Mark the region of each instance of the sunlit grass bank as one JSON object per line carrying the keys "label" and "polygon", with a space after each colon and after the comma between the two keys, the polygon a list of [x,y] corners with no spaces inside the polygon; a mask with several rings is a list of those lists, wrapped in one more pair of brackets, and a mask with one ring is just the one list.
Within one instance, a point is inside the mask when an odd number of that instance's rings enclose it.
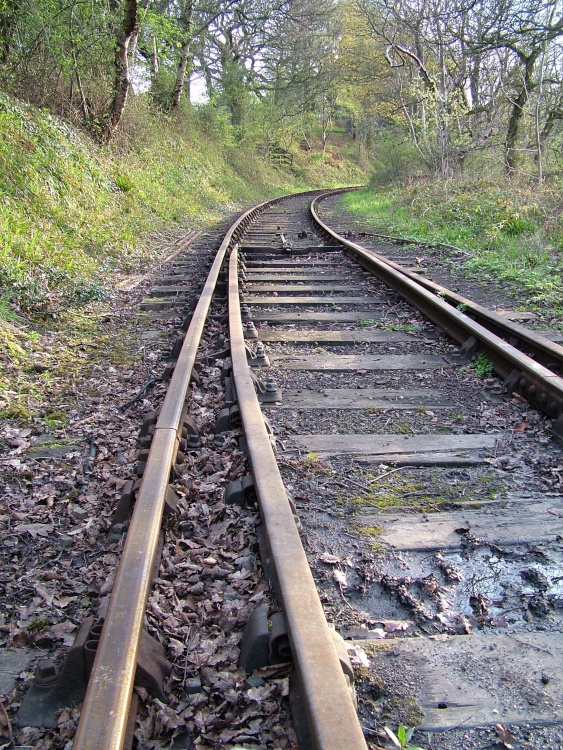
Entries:
{"label": "sunlit grass bank", "polygon": [[483,278],[503,282],[516,292],[525,292],[522,303],[563,310],[563,224],[560,210],[561,194],[558,187],[550,186],[540,190],[536,184],[508,183],[501,186],[483,179],[466,179],[455,183],[419,182],[407,186],[377,187],[348,194],[341,199],[348,210],[362,217],[375,232],[412,239],[416,242],[449,244],[469,252],[464,263],[467,269]]}

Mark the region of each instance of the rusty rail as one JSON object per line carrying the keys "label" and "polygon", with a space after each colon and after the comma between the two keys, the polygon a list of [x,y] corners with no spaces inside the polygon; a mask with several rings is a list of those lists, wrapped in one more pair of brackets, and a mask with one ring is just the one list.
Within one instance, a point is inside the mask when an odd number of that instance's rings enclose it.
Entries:
{"label": "rusty rail", "polygon": [[235,387],[249,453],[252,471],[276,582],[276,590],[281,600],[310,731],[317,750],[359,750],[367,747],[344,675],[327,624],[268,435],[249,370],[241,321],[237,272],[238,252],[236,247],[230,255],[229,278],[229,319],[231,350]]}
{"label": "rusty rail", "polygon": [[227,234],[218,252],[195,310],[159,416],[145,470],[127,535],[89,683],[73,748],[77,750],[120,750],[124,743],[146,605],[152,580],[170,471],[177,452],[182,425],[182,414],[197,352],[222,263],[233,232]]}
{"label": "rusty rail", "polygon": [[[457,308],[461,306],[466,314],[481,323],[490,331],[508,340],[518,340],[518,348],[552,370],[554,363],[563,370],[563,347],[556,343],[515,322],[511,321],[489,309],[482,306],[449,289],[405,268],[373,250],[359,245],[366,252],[440,297],[452,306]],[[325,196],[321,196],[310,205],[313,218],[332,238],[347,244],[348,240],[340,236],[320,219],[317,210],[318,202]]]}
{"label": "rusty rail", "polygon": [[226,252],[239,228],[254,217],[266,204],[262,204],[247,212],[229,229],[219,249],[196,307],[160,413],[142,481],[131,520],[90,679],[74,745],[74,750],[121,750],[124,742],[144,616],[152,579],[170,471],[178,448],[182,424],[182,415],[195,360],[217,280]]}
{"label": "rusty rail", "polygon": [[170,472],[178,449],[186,398],[197,352],[207,318],[217,280],[227,251],[255,217],[269,206],[282,201],[283,197],[261,203],[244,213],[228,230],[215,258],[193,316],[161,409],[118,569],[88,686],[74,743],[74,750],[122,750],[125,741],[144,617],[153,575]]}
{"label": "rusty rail", "polygon": [[[559,368],[563,367],[563,347],[552,342],[511,321],[505,320],[500,316],[430,281],[409,272],[378,254],[341,236],[320,219],[317,209],[321,195],[311,203],[312,216],[322,230],[356,256],[361,264],[398,293],[461,345],[470,344],[474,340],[477,347],[487,352],[497,373],[506,380],[510,389],[520,391],[528,400],[553,419],[557,420],[563,413],[563,379],[554,371],[537,360],[543,360]],[[465,304],[472,317],[452,305]],[[518,343],[527,348],[530,354],[523,352],[510,342]]]}

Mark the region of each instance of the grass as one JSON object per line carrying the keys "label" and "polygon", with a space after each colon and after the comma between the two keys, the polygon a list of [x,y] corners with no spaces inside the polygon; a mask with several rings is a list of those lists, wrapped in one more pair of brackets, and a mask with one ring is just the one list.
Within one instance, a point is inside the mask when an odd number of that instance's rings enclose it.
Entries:
{"label": "grass", "polygon": [[393,745],[401,750],[423,750],[423,748],[409,744],[414,732],[414,727],[407,727],[400,723],[396,733],[387,726],[384,727],[385,732],[387,733],[393,744]]}
{"label": "grass", "polygon": [[558,185],[541,188],[535,183],[498,181],[466,177],[455,182],[418,181],[409,185],[376,187],[347,194],[341,200],[346,209],[359,216],[376,232],[402,237],[423,244],[446,243],[468,252],[462,261],[467,271],[483,279],[499,282],[515,292],[527,294],[526,304],[542,308],[553,308],[559,315],[563,314],[563,304],[560,291],[563,281],[563,221],[560,214],[561,191]]}
{"label": "grass", "polygon": [[479,352],[472,366],[478,378],[484,379],[490,377],[493,373],[494,368],[492,363],[489,358],[486,352]]}
{"label": "grass", "polygon": [[[112,303],[116,283],[123,275],[146,272],[155,261],[166,255],[172,240],[193,229],[242,210],[249,202],[312,187],[364,181],[360,169],[344,156],[327,154],[317,166],[305,153],[296,154],[292,170],[274,167],[256,154],[255,143],[239,143],[211,104],[188,109],[175,121],[154,112],[142,96],[131,98],[122,127],[111,148],[101,148],[83,134],[54,117],[0,93],[0,417],[25,422],[39,409],[41,388],[52,387],[49,378],[58,382],[61,365],[67,378],[96,356],[89,348],[104,327],[86,320],[91,313],[96,320]],[[126,354],[106,345],[100,353],[125,366]],[[89,305],[83,318],[79,309]],[[46,363],[49,371],[41,372]]]}
{"label": "grass", "polygon": [[[201,224],[235,202],[283,191],[290,178],[275,173],[255,157],[239,155],[232,165],[228,159],[232,154],[224,144],[207,140],[201,133],[189,134],[149,113],[139,100],[128,113],[128,129],[138,134],[111,151],[98,148],[94,143],[59,120],[0,94],[0,268],[0,295],[19,310],[34,315],[50,315],[106,297],[110,290],[112,272],[137,272],[161,253],[160,247],[146,245],[147,236],[165,230],[183,229],[198,220]],[[249,174],[237,171],[243,162]]]}
{"label": "grass", "polygon": [[[429,473],[423,481],[419,481],[409,471],[390,475],[386,480],[379,480],[368,471],[365,477],[369,486],[369,492],[359,495],[341,498],[341,504],[350,507],[354,512],[361,513],[367,508],[383,509],[402,507],[418,511],[430,512],[460,504],[469,504],[481,499],[494,500],[504,489],[503,484],[490,474],[479,475],[474,479],[477,484],[467,483],[453,484],[436,471]],[[381,533],[381,527],[357,527],[356,532],[363,536],[372,536]]]}
{"label": "grass", "polygon": [[236,204],[322,184],[336,184],[359,178],[360,170],[344,158],[327,157],[318,168],[305,154],[296,159],[293,171],[279,170],[258,157],[253,144],[235,143],[229,132],[213,127],[214,109],[190,111],[175,122],[153,112],[140,96],[128,108],[123,131],[111,149],[98,148],[88,137],[68,127],[63,121],[0,94],[0,298],[24,314],[51,316],[109,295],[113,273],[138,272],[162,253],[162,246],[146,243],[156,232],[172,232],[208,221],[236,208]]}

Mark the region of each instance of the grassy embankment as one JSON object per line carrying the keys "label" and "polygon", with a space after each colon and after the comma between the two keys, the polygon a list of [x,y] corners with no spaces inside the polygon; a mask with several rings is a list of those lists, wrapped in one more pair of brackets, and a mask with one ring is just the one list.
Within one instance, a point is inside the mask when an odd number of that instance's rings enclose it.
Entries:
{"label": "grassy embankment", "polygon": [[[36,410],[27,394],[41,390],[41,379],[53,377],[52,358],[68,369],[76,342],[96,339],[98,313],[114,304],[115,281],[124,274],[142,272],[170,250],[170,241],[250,202],[308,187],[362,182],[365,177],[351,162],[337,157],[296,153],[291,169],[277,169],[260,158],[253,147],[235,141],[223,115],[209,106],[188,112],[175,123],[151,113],[141,98],[130,104],[122,132],[110,149],[103,149],[59,120],[0,94],[0,417],[25,419]],[[45,362],[44,353],[51,363],[46,373],[38,373],[37,360]]]}
{"label": "grassy embankment", "polygon": [[480,279],[493,280],[506,286],[517,295],[527,309],[552,310],[563,327],[563,221],[561,215],[561,190],[551,185],[542,189],[536,184],[465,178],[456,182],[415,181],[411,185],[376,187],[346,195],[342,200],[347,209],[363,219],[376,232],[410,239],[424,244],[447,243],[469,252],[463,262],[466,270]]}

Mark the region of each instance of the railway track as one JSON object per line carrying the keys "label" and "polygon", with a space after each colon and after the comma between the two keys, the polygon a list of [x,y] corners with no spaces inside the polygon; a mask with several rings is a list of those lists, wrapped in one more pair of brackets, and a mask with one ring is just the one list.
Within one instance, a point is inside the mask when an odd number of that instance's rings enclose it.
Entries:
{"label": "railway track", "polygon": [[[205,286],[182,322],[183,332],[173,349],[175,364],[162,406],[144,422],[140,485],[112,525],[114,534],[127,533],[103,628],[88,622],[80,648],[93,660],[74,750],[128,747],[133,740],[140,662],[162,691],[165,658],[144,635],[147,603],[163,553],[162,520],[202,446],[212,445],[221,462],[244,451],[247,468],[221,477],[227,507],[258,503],[261,521],[258,536],[263,569],[274,597],[249,615],[239,663],[243,669],[273,669],[291,657],[295,676],[290,679],[298,741],[302,747],[353,749],[385,745],[383,726],[416,725],[424,747],[563,747],[561,689],[562,674],[563,538],[560,450],[552,438],[563,434],[563,347],[420,277],[401,264],[335,233],[321,218],[323,198],[307,194],[281,199],[250,210],[227,233],[213,261]],[[199,382],[212,374],[223,382],[214,434],[205,435],[190,404]],[[189,271],[179,260],[174,274],[158,287],[148,305],[179,310]],[[43,695],[53,695],[54,674],[23,710],[24,725]],[[176,527],[187,521],[171,514]]]}

